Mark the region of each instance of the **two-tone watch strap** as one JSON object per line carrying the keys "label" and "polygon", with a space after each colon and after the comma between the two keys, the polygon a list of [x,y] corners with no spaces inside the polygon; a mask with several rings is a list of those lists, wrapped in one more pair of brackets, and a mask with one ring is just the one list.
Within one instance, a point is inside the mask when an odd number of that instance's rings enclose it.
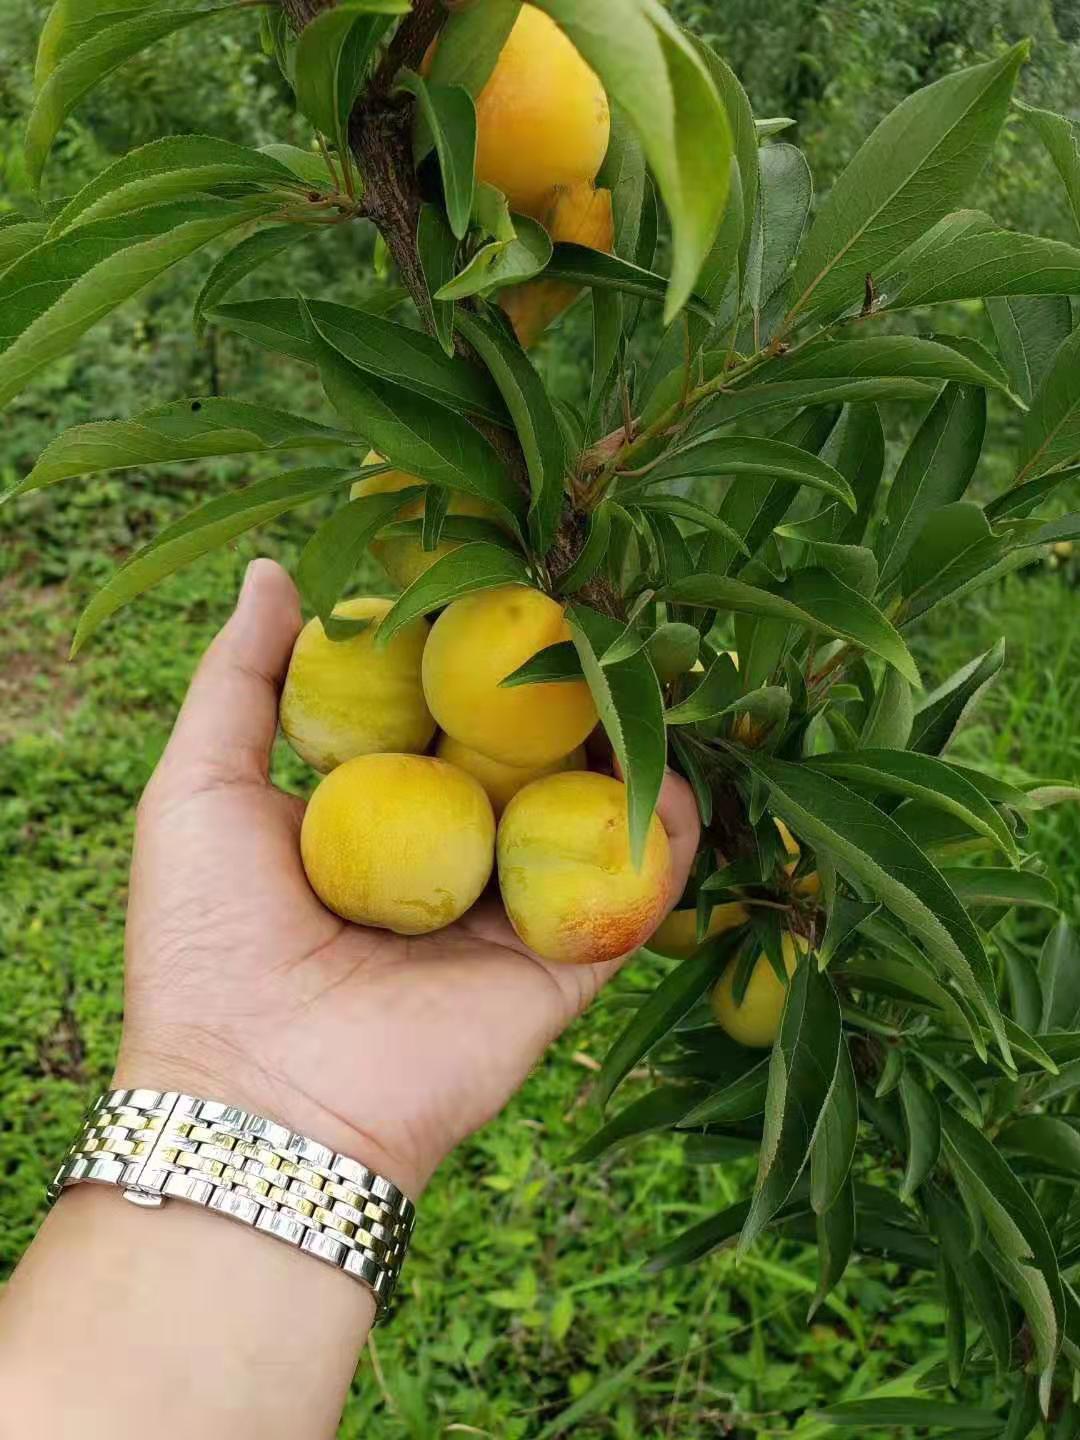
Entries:
{"label": "two-tone watch strap", "polygon": [[416,1216],[413,1203],[391,1182],[360,1163],[278,1123],[227,1104],[174,1091],[114,1090],[103,1093],[91,1107],[83,1128],[48,1189],[52,1204],[66,1186],[86,1181],[117,1186],[133,1203],[155,1207],[172,1198],[206,1207],[313,1255],[366,1285],[375,1295],[378,1319],[384,1318],[392,1298]]}

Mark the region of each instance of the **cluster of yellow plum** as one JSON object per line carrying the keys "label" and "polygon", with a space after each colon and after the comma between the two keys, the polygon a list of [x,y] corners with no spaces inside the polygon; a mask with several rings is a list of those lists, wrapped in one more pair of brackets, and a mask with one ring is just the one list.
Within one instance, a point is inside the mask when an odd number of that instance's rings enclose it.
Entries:
{"label": "cluster of yellow plum", "polygon": [[[554,242],[570,242],[608,253],[613,248],[614,232],[610,190],[594,185],[607,150],[611,130],[608,100],[600,80],[546,12],[524,3],[487,82],[477,97],[476,178],[502,191],[512,210],[541,222]],[[580,287],[563,281],[541,279],[505,289],[499,298],[523,347],[533,345],[545,328],[580,294]],[[424,63],[429,66],[438,40]]]}
{"label": "cluster of yellow plum", "polygon": [[312,887],[328,907],[351,921],[414,936],[450,925],[470,908],[488,885],[496,859],[502,903],[520,939],[547,959],[579,964],[612,958],[634,949],[651,935],[671,902],[672,869],[666,834],[655,816],[640,869],[629,858],[625,786],[611,776],[587,772],[584,742],[598,722],[595,707],[584,680],[501,688],[500,682],[540,650],[570,638],[562,605],[538,590],[516,584],[467,596],[450,604],[433,624],[417,618],[380,644],[379,623],[393,604],[389,599],[357,598],[337,607],[338,617],[371,622],[346,640],[331,641],[318,618],[305,627],[296,643],[281,702],[282,730],[302,758],[326,775],[308,805],[301,836],[302,857]]}

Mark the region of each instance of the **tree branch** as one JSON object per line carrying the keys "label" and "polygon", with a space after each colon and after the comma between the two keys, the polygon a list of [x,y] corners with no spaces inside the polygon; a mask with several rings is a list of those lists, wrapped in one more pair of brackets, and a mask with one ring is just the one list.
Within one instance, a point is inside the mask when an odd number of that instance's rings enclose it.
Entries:
{"label": "tree branch", "polygon": [[[441,0],[418,0],[397,29],[385,55],[350,117],[349,140],[363,184],[362,214],[376,225],[386,244],[401,279],[429,333],[434,331],[434,313],[417,249],[416,236],[422,198],[412,156],[412,98],[407,94],[393,94],[393,82],[401,68],[418,68],[446,13]],[[568,569],[582,546],[585,523],[568,502],[552,550],[546,559],[551,573],[557,576]],[[512,431],[474,419],[525,494],[529,494],[529,477],[521,449]],[[324,0],[282,0],[282,9],[297,34],[315,17],[333,6]],[[594,580],[583,590],[582,599],[602,611],[620,618],[624,611],[619,597],[605,580]],[[480,364],[469,348],[458,341],[462,363]]]}

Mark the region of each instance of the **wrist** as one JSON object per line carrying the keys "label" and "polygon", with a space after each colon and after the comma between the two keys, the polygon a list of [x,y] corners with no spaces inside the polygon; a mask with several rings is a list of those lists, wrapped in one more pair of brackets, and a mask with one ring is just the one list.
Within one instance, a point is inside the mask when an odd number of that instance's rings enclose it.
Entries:
{"label": "wrist", "polygon": [[[167,1089],[229,1103],[276,1122],[329,1147],[392,1181],[408,1197],[416,1202],[439,1159],[428,1162],[371,1133],[285,1079],[239,1056],[208,1053],[204,1045],[144,1044],[124,1035],[111,1083],[112,1087]],[[382,1130],[386,1128],[386,1117],[380,1117]]]}

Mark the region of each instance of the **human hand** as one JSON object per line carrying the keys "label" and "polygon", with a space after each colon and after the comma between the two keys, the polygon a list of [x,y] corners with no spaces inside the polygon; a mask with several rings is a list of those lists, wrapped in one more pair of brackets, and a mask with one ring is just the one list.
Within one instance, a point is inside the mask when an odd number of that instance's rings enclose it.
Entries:
{"label": "human hand", "polygon": [[[125,1021],[116,1085],[180,1089],[245,1105],[363,1160],[415,1198],[445,1153],[500,1110],[547,1046],[588,1003],[621,963],[565,967],[543,961],[518,940],[496,900],[483,900],[453,926],[425,936],[405,937],[348,924],[324,908],[308,885],[300,860],[299,833],[305,802],[270,785],[267,768],[277,723],[277,698],[301,619],[296,589],[281,567],[262,559],[250,566],[235,613],[210,647],[193,681],[171,739],[139,807],[128,916]],[[678,776],[667,776],[658,809],[671,843],[675,899],[681,894],[698,842],[698,820],[691,790]]]}

